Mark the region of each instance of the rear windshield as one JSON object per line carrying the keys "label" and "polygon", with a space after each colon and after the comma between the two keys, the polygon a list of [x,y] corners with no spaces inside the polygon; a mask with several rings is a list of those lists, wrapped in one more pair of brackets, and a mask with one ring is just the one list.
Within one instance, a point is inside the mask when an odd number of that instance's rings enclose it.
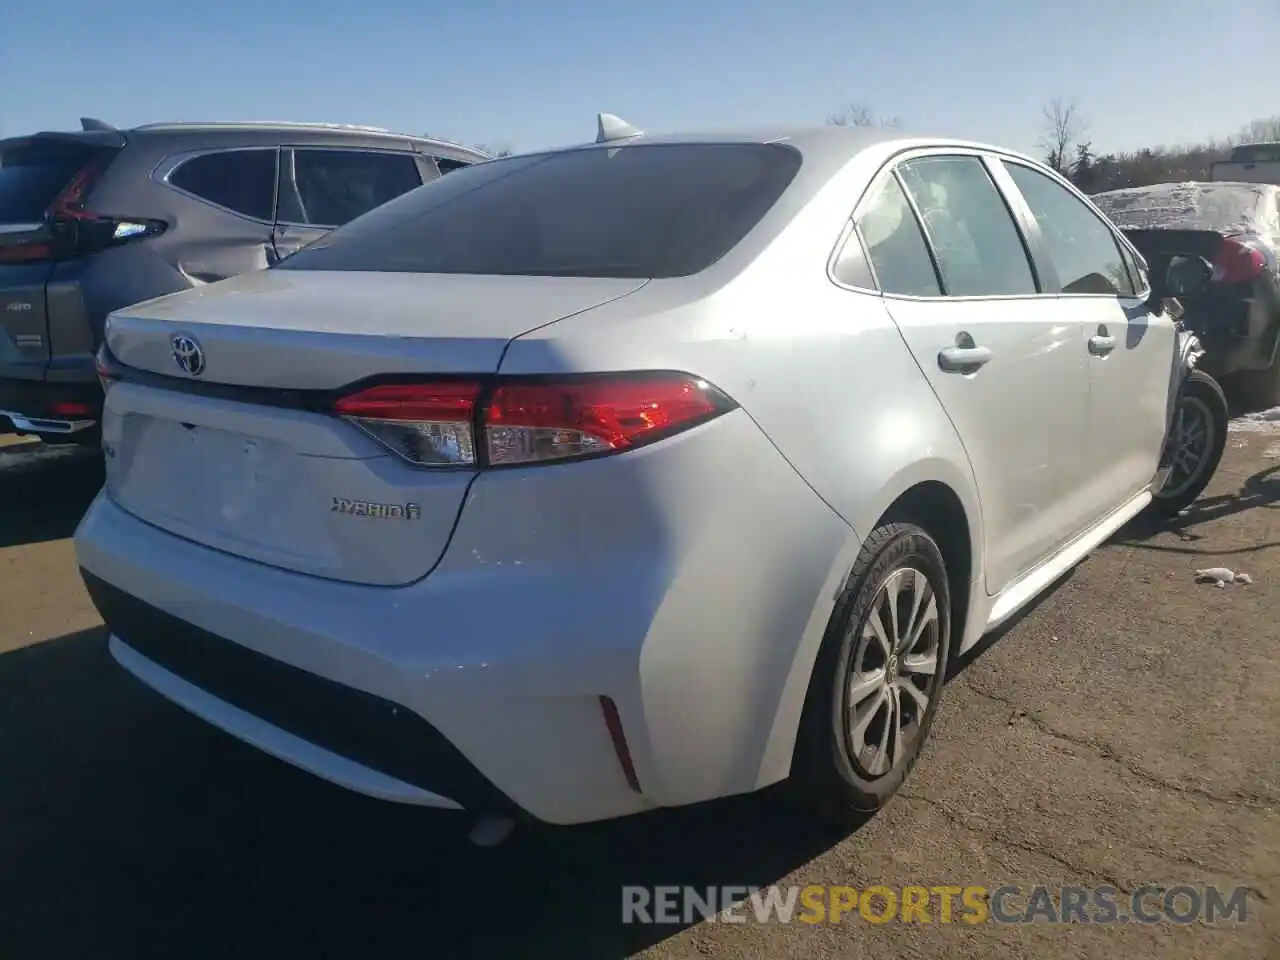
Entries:
{"label": "rear windshield", "polygon": [[52,202],[75,175],[101,148],[72,142],[35,141],[0,147],[0,224],[39,223]]}
{"label": "rear windshield", "polygon": [[278,263],[278,269],[637,278],[679,277],[701,272],[733,248],[775,203],[800,169],[800,153],[782,145],[729,143],[725,144],[657,144],[585,149],[488,161],[452,173],[369,212]]}

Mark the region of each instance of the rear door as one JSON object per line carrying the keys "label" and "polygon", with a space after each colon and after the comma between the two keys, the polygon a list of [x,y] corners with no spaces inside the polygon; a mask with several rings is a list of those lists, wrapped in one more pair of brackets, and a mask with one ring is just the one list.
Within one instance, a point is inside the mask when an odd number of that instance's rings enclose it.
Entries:
{"label": "rear door", "polygon": [[979,489],[986,539],[986,585],[994,595],[1045,558],[1078,531],[1078,512],[1069,493],[1075,486],[1087,403],[1088,373],[1077,346],[1081,334],[1052,309],[1052,299],[1042,297],[1026,243],[980,154],[952,151],[911,155],[881,177],[855,217],[886,304],[916,360],[952,420],[970,458]]}
{"label": "rear door", "polygon": [[1175,335],[1173,320],[1164,314],[1153,314],[1144,303],[1147,283],[1140,277],[1142,290],[1130,275],[1116,231],[1071,189],[1044,173],[1012,159],[1003,163],[1035,220],[1058,277],[1061,302],[1079,322],[1085,340],[1072,349],[1087,360],[1090,386],[1081,494],[1096,520],[1148,486],[1156,471],[1166,427]]}
{"label": "rear door", "polygon": [[278,192],[279,201],[274,234],[274,254],[278,260],[334,229],[424,183],[424,170],[429,170],[429,162],[407,152],[308,147],[292,147],[283,149]]}
{"label": "rear door", "polygon": [[0,141],[0,376],[41,377],[50,355],[46,286],[53,273],[53,233],[47,213],[56,200],[89,164],[99,161],[105,164],[124,142],[92,135],[41,134],[33,136]]}

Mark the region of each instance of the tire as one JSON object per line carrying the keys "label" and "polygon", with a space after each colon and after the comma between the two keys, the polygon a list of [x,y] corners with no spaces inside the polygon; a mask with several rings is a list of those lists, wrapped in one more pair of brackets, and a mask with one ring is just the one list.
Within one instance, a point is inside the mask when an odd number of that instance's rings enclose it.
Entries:
{"label": "tire", "polygon": [[[911,523],[895,522],[877,527],[866,540],[833,613],[812,673],[798,736],[789,785],[795,800],[825,823],[844,828],[853,827],[884,806],[903,783],[916,762],[933,721],[944,686],[950,651],[950,595],[945,563],[936,543],[925,530]],[[920,609],[930,611],[928,596],[932,594],[932,613],[914,646],[894,655],[899,667],[887,703],[883,691],[858,696],[850,706],[852,670],[868,677],[864,688],[870,687],[877,662],[893,669],[871,626],[872,618],[890,610],[880,605],[896,585],[903,599],[899,607],[899,627],[904,613],[909,616],[917,584],[928,586]],[[880,753],[881,734],[888,719],[888,703],[903,704],[896,716],[910,721],[894,752],[891,734],[887,757]],[[869,720],[861,737],[861,752],[851,730],[859,719]],[[901,686],[911,682],[928,700],[924,705]],[[933,675],[918,672],[932,657]],[[891,637],[892,623],[887,617],[879,621]],[[910,626],[897,632],[910,634]]]}
{"label": "tire", "polygon": [[[1195,501],[1210,483],[1220,463],[1226,446],[1229,415],[1229,407],[1222,389],[1214,379],[1202,371],[1192,370],[1178,400],[1179,407],[1174,416],[1172,431],[1177,431],[1184,415],[1205,423],[1203,446],[1198,448],[1198,458],[1189,475],[1184,476],[1180,471],[1181,464],[1186,462],[1176,448],[1169,453],[1175,458],[1174,470],[1162,488],[1153,494],[1152,511],[1165,516],[1174,516]],[[1176,443],[1172,436],[1169,442]]]}

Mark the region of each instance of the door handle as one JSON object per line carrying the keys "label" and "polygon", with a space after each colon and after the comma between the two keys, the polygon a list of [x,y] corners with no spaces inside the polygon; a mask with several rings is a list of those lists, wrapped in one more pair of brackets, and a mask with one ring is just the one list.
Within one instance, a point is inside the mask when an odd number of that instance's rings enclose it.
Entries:
{"label": "door handle", "polygon": [[989,348],[976,346],[953,346],[942,349],[938,355],[938,365],[943,371],[948,372],[970,373],[975,371],[991,360],[993,355]]}
{"label": "door handle", "polygon": [[1114,336],[1098,334],[1093,336],[1089,339],[1089,349],[1090,353],[1096,356],[1105,356],[1111,352],[1116,346],[1116,340]]}

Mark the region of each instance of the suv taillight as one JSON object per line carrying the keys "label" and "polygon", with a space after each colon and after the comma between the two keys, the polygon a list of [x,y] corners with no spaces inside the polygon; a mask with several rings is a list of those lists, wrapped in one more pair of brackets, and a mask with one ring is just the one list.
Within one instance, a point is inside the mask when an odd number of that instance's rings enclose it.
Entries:
{"label": "suv taillight", "polygon": [[91,190],[97,185],[110,161],[98,156],[84,165],[67,184],[50,205],[46,213],[46,220],[53,226],[55,238],[52,251],[55,256],[81,256],[93,253],[106,247],[159,234],[166,229],[167,224],[162,221],[144,218],[124,218],[102,215],[86,209],[85,202]]}
{"label": "suv taillight", "polygon": [[555,378],[500,377],[490,380],[457,380],[377,385],[343,397],[333,404],[333,412],[356,425],[382,445],[414,465],[434,467],[493,467],[566,461],[620,452],[668,437],[733,409],[736,404],[709,383],[685,373],[657,373]]}
{"label": "suv taillight", "polygon": [[1257,278],[1266,267],[1266,257],[1262,250],[1246,240],[1234,237],[1226,237],[1213,260],[1213,280],[1222,283],[1236,283],[1249,281]]}

